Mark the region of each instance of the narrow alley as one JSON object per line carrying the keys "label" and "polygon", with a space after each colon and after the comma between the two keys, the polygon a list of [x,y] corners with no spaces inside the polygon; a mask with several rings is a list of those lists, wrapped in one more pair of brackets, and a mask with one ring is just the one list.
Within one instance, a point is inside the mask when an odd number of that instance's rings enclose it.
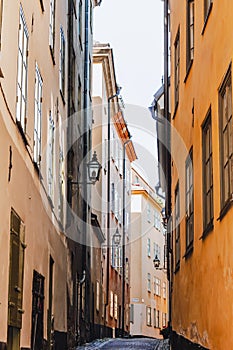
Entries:
{"label": "narrow alley", "polygon": [[92,349],[103,349],[107,350],[112,349],[116,350],[121,349],[135,349],[142,350],[140,349],[149,350],[167,350],[169,349],[168,342],[167,340],[161,340],[149,338],[131,338],[125,339],[117,338],[115,339],[108,339],[92,342],[94,343],[87,344],[84,346],[78,347],[77,350],[80,349],[87,349],[85,350]]}

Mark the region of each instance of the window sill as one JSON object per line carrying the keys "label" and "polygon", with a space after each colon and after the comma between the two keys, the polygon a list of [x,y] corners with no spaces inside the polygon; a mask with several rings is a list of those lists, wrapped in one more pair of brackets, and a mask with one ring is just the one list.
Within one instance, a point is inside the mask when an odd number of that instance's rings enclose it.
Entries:
{"label": "window sill", "polygon": [[193,60],[192,58],[189,62],[187,69],[186,75],[184,81],[185,84],[187,80],[193,64]]}
{"label": "window sill", "polygon": [[203,240],[210,234],[208,233],[211,233],[212,232],[214,227],[213,222],[213,218],[208,224],[204,230],[201,237],[198,239]]}
{"label": "window sill", "polygon": [[176,102],[176,103],[173,115],[172,119],[176,119],[175,118],[178,108],[179,102]]}
{"label": "window sill", "polygon": [[221,221],[230,209],[232,206],[233,202],[233,198],[229,198],[225,204],[224,205],[220,212],[220,214],[218,218],[217,217],[217,221]]}
{"label": "window sill", "polygon": [[193,252],[193,243],[192,241],[186,249],[185,255],[182,257],[186,259],[190,258]]}
{"label": "window sill", "polygon": [[205,18],[204,25],[202,30],[201,35],[205,35],[204,34],[207,24],[208,20],[210,16],[211,10],[212,12],[213,2],[211,2],[211,3],[208,10],[207,14]]}

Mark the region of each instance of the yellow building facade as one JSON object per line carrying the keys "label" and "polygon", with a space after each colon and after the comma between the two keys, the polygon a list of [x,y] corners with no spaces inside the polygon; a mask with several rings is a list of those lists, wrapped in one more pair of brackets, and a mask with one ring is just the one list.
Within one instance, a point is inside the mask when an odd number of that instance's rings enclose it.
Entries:
{"label": "yellow building facade", "polygon": [[200,348],[218,350],[233,348],[233,337],[229,329],[233,322],[233,257],[231,253],[233,241],[232,228],[233,159],[232,106],[232,63],[233,53],[232,24],[233,2],[225,0],[194,1],[190,0],[170,0],[171,91],[171,111],[172,195],[173,235],[172,325],[174,349],[197,349],[195,344],[199,344]]}

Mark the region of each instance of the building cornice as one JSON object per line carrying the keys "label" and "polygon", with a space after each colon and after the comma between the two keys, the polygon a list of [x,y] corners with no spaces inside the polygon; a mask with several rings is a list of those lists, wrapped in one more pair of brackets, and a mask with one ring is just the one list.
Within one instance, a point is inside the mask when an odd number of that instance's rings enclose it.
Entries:
{"label": "building cornice", "polygon": [[158,210],[161,211],[163,207],[162,204],[157,201],[156,198],[155,198],[145,189],[140,186],[138,189],[135,189],[135,188],[131,190],[132,197],[134,195],[142,195],[147,199],[149,199],[152,204],[156,207],[157,207]]}

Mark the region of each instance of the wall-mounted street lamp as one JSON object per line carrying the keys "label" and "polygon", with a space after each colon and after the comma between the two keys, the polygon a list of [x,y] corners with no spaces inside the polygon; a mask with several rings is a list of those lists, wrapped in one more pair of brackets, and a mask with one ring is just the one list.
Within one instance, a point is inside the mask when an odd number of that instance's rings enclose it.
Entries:
{"label": "wall-mounted street lamp", "polygon": [[115,234],[113,236],[113,243],[115,246],[119,246],[120,245],[121,237],[120,233],[119,232],[118,228],[117,227]]}
{"label": "wall-mounted street lamp", "polygon": [[100,163],[98,161],[96,152],[95,150],[92,159],[92,160],[87,163],[88,173],[89,178],[92,184],[95,184],[97,180],[98,182],[99,180],[100,172],[101,168],[102,168]]}
{"label": "wall-mounted street lamp", "polygon": [[160,267],[160,259],[159,259],[157,254],[156,254],[154,259],[153,260],[154,266],[156,270],[162,270],[166,271],[166,268],[164,267]]}
{"label": "wall-mounted street lamp", "polygon": [[90,184],[94,185],[98,180],[99,182],[100,171],[102,167],[100,163],[98,161],[96,152],[95,150],[91,160],[87,163],[88,175],[90,182],[82,182],[76,181],[78,182],[70,181],[70,185]]}

